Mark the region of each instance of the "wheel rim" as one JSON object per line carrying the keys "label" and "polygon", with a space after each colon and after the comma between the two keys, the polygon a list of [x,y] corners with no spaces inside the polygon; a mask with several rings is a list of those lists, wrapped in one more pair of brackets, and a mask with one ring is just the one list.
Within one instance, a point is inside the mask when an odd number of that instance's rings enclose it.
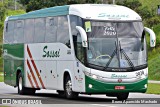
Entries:
{"label": "wheel rim", "polygon": [[22,90],[22,77],[20,77],[19,80],[19,90]]}
{"label": "wheel rim", "polygon": [[71,95],[72,89],[72,84],[70,79],[66,84],[66,91],[68,95]]}

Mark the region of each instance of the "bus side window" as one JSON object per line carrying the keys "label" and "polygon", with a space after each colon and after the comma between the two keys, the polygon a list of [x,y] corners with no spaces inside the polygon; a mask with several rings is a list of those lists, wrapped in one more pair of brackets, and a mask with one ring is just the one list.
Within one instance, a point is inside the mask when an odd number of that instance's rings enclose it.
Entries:
{"label": "bus side window", "polygon": [[82,42],[81,37],[79,33],[76,29],[76,26],[82,26],[82,22],[81,18],[80,18],[77,16],[70,15],[71,30],[72,35],[73,39],[74,46],[75,54],[78,60],[79,59],[83,64],[84,62],[84,48],[82,46]]}
{"label": "bus side window", "polygon": [[4,41],[8,43],[13,43],[14,41],[14,21],[8,21],[8,24],[6,26],[6,31],[4,37]]}
{"label": "bus side window", "polygon": [[8,21],[5,26],[5,31],[8,32]]}
{"label": "bus side window", "polygon": [[67,16],[59,16],[58,19],[58,24],[57,37],[57,42],[60,42],[64,44],[68,47],[70,48],[70,41],[69,32],[69,28],[68,23]]}
{"label": "bus side window", "polygon": [[14,36],[14,43],[24,43],[24,20],[19,20],[15,22]]}
{"label": "bus side window", "polygon": [[45,22],[45,18],[38,18],[36,19],[35,20],[35,32],[34,39],[34,43],[41,43],[45,41],[45,33],[46,27]]}
{"label": "bus side window", "polygon": [[24,30],[25,28],[24,33],[25,43],[33,43],[34,31],[34,19],[26,19],[25,21],[25,25]]}
{"label": "bus side window", "polygon": [[49,17],[47,18],[46,19],[46,31],[45,42],[49,43],[54,42],[56,42],[57,30],[57,26],[58,18],[56,17]]}

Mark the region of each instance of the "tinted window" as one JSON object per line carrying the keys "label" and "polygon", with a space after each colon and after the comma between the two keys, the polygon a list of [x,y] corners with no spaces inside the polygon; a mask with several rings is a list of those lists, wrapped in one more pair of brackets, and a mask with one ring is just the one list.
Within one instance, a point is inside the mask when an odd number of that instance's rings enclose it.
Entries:
{"label": "tinted window", "polygon": [[46,31],[45,42],[56,42],[57,30],[58,26],[57,28],[58,22],[58,18],[56,17],[49,17],[47,18],[46,19]]}
{"label": "tinted window", "polygon": [[28,43],[32,43],[33,42],[34,32],[34,19],[28,19],[26,20],[25,21],[25,25],[24,30],[25,28],[24,33],[25,42]]}
{"label": "tinted window", "polygon": [[79,59],[83,64],[84,62],[84,48],[82,46],[82,42],[80,33],[76,30],[76,26],[82,26],[82,19],[80,17],[76,16],[70,16],[71,31],[72,33],[73,40],[75,52],[77,59]]}
{"label": "tinted window", "polygon": [[69,28],[68,23],[67,16],[62,16],[58,17],[58,24],[57,37],[57,42],[59,42],[63,43],[69,47],[70,47],[70,43],[69,32]]}
{"label": "tinted window", "polygon": [[39,19],[35,19],[35,30],[34,41],[35,43],[44,42],[45,38],[45,30],[46,26],[45,23],[45,19],[43,18],[37,18]]}
{"label": "tinted window", "polygon": [[8,23],[6,25],[6,30],[4,38],[4,42],[7,43],[13,43],[14,39],[14,21],[8,21]]}
{"label": "tinted window", "polygon": [[22,20],[17,20],[19,21],[15,21],[15,25],[14,34],[14,43],[23,43],[24,41],[24,21]]}

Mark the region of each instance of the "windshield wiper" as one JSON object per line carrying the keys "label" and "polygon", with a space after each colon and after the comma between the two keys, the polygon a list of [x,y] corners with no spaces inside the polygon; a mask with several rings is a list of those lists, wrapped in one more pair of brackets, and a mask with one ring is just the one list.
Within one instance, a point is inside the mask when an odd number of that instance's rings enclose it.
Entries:
{"label": "windshield wiper", "polygon": [[112,60],[115,55],[117,54],[118,44],[117,45],[115,40],[115,46],[116,48],[113,52],[110,59],[107,63],[105,67],[104,66],[103,70],[106,70],[107,66],[108,67]]}
{"label": "windshield wiper", "polygon": [[134,70],[135,68],[132,62],[126,53],[121,47],[121,44],[119,40],[120,51],[121,55],[121,60],[122,58],[122,54],[124,54],[125,58],[129,63],[130,67],[131,66]]}

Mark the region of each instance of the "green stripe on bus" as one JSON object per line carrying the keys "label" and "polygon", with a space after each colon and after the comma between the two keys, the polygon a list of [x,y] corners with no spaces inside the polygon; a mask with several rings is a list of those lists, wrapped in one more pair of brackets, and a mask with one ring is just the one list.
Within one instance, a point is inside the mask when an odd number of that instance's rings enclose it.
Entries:
{"label": "green stripe on bus", "polygon": [[6,75],[5,74],[4,82],[7,84],[14,86],[16,86],[16,78],[17,70],[21,70],[23,76],[24,74],[24,44],[4,44],[3,47],[4,55],[3,53],[4,65],[4,71]]}
{"label": "green stripe on bus", "polygon": [[[143,80],[137,81],[139,82],[125,83],[109,83],[105,82],[105,83],[101,81],[93,79],[87,76],[85,76],[85,83],[86,89],[86,93],[94,93],[92,94],[97,93],[101,93],[106,94],[104,93],[116,92],[114,93],[119,92],[140,92],[144,93],[146,92],[146,88],[144,88],[144,85],[148,83],[147,82],[148,78],[147,78]],[[124,90],[115,90],[115,86],[125,86],[126,89]],[[92,86],[92,88],[89,88],[89,84],[93,85]]]}

